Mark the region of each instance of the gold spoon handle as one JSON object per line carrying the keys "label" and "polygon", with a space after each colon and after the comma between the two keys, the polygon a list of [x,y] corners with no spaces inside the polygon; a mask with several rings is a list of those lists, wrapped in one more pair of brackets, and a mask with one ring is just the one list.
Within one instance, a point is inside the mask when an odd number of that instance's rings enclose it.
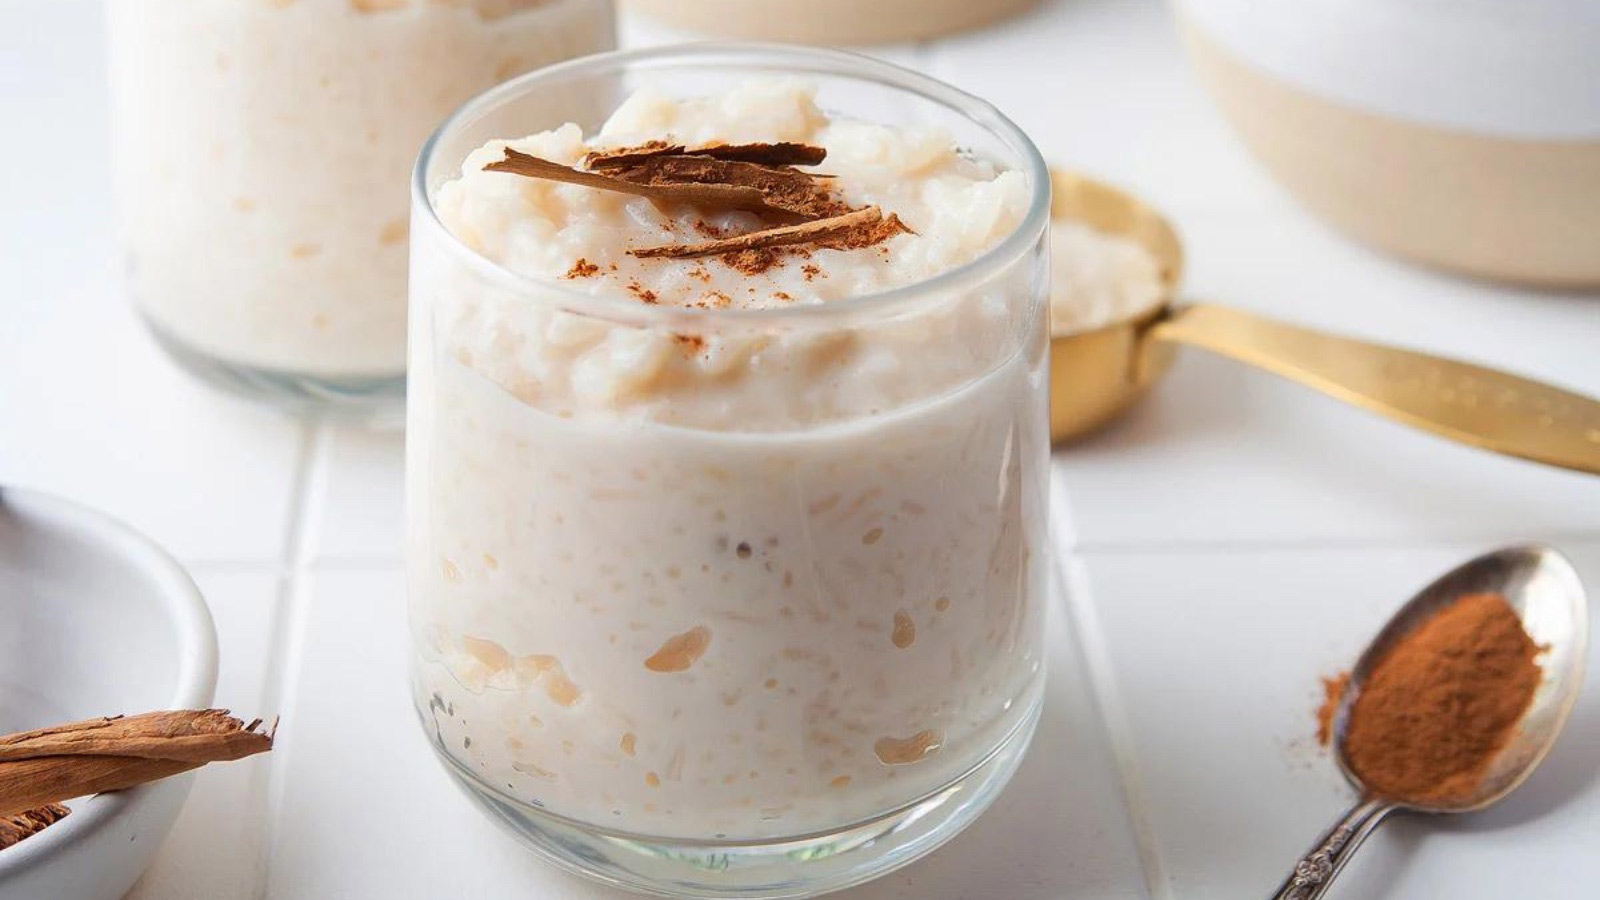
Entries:
{"label": "gold spoon handle", "polygon": [[1201,347],[1290,379],[1361,408],[1459,442],[1512,456],[1600,475],[1600,402],[1585,396],[1481,366],[1297,327],[1231,308],[1205,303],[1181,308],[1151,328],[1150,338]]}
{"label": "gold spoon handle", "polygon": [[1339,819],[1296,864],[1290,875],[1272,896],[1273,900],[1313,900],[1322,896],[1342,868],[1365,839],[1395,808],[1386,801],[1366,798],[1348,810]]}

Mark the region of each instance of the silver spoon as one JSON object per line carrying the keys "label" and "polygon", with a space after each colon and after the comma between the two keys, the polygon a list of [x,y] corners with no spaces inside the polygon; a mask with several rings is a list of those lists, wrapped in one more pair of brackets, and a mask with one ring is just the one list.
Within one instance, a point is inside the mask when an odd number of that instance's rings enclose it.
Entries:
{"label": "silver spoon", "polygon": [[[1273,895],[1273,900],[1314,900],[1322,895],[1365,838],[1392,812],[1459,813],[1479,811],[1500,801],[1525,780],[1549,751],[1576,701],[1583,678],[1588,639],[1588,610],[1584,589],[1570,562],[1555,550],[1541,546],[1516,546],[1495,551],[1470,561],[1439,578],[1410,600],[1386,625],[1359,658],[1332,722],[1339,769],[1363,797],[1296,863],[1292,874]],[[1514,738],[1500,753],[1474,795],[1462,802],[1443,807],[1372,795],[1348,763],[1344,745],[1351,706],[1372,668],[1394,643],[1435,612],[1461,596],[1476,593],[1501,593],[1517,614],[1533,642],[1547,648],[1539,657],[1543,678]]]}

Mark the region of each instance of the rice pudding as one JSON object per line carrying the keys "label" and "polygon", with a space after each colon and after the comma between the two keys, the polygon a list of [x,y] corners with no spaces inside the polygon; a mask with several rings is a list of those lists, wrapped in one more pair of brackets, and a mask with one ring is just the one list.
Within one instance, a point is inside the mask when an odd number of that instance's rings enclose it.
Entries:
{"label": "rice pudding", "polygon": [[[636,836],[746,840],[824,833],[893,811],[954,783],[1031,727],[1040,692],[1046,436],[1043,375],[1045,264],[1039,233],[1014,266],[943,289],[937,282],[1020,232],[1034,202],[1027,175],[957,150],[949,133],[829,115],[804,81],[755,80],[714,95],[683,98],[649,88],[634,94],[592,135],[572,124],[479,148],[432,197],[436,235],[418,243],[413,264],[408,559],[416,700],[440,750],[488,792],[566,820]],[[726,207],[703,185],[763,184],[759,210]],[[713,204],[637,194],[651,184],[696,185]],[[816,237],[791,243],[737,242],[786,228]],[[861,301],[934,280],[925,293]]]}
{"label": "rice pudding", "polygon": [[423,140],[458,103],[507,77],[556,61],[613,46],[610,0],[116,0],[109,4],[115,159],[122,235],[132,293],[146,319],[167,343],[230,367],[334,378],[395,378],[405,370],[406,179]]}
{"label": "rice pudding", "polygon": [[1052,224],[1050,238],[1052,269],[1050,316],[1053,335],[1075,334],[1134,319],[1159,307],[1167,295],[1160,264],[1152,252],[1135,240],[1098,230],[1084,222],[1057,218]]}

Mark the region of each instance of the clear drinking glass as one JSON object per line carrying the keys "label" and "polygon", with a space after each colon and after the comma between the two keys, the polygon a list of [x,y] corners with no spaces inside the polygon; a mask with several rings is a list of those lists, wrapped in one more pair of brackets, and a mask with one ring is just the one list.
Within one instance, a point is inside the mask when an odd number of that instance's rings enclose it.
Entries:
{"label": "clear drinking glass", "polygon": [[216,386],[298,411],[325,410],[398,421],[404,385],[408,208],[405,186],[418,149],[438,122],[469,97],[521,72],[615,46],[610,0],[107,0],[114,154],[121,238],[129,291],[155,338],[187,371]]}
{"label": "clear drinking glass", "polygon": [[[423,150],[414,186],[408,462],[408,577],[416,709],[446,768],[484,810],[557,865],[624,887],[669,896],[803,897],[851,885],[909,862],[953,836],[993,799],[1021,760],[1041,703],[1046,481],[1046,168],[1027,136],[988,104],[922,75],[847,53],[765,45],[713,44],[607,54],[552,67],[493,89],[457,112]],[[969,264],[911,286],[826,304],[768,309],[694,309],[577,293],[567,281],[524,278],[476,254],[444,228],[433,202],[480,144],[576,122],[589,134],[636,88],[696,96],[775,75],[813,83],[826,112],[890,124],[942,125],[959,147],[1026,177],[1028,206],[1018,228]],[[629,389],[660,392],[637,415],[618,416],[553,399],[549,385],[596,376],[595,359],[566,352],[573,335],[609,342],[621,367],[675,341],[711,341],[733,359],[712,386],[642,375]],[[876,354],[868,376],[839,379],[830,362],[843,352]],[[805,411],[802,425],[767,415],[777,408]]]}

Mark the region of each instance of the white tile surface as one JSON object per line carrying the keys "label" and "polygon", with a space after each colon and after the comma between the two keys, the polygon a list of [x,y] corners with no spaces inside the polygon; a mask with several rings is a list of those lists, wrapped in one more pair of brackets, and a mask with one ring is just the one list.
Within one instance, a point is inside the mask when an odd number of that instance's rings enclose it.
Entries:
{"label": "white tile surface", "polygon": [[[1096,598],[1091,615],[1109,663],[1097,686],[1126,729],[1118,738],[1128,750],[1124,763],[1143,804],[1135,818],[1152,841],[1156,897],[1264,897],[1353,795],[1314,740],[1314,711],[1321,697],[1318,674],[1333,674],[1351,664],[1369,638],[1408,596],[1444,570],[1486,547],[1453,543],[1414,548],[1386,548],[1090,553],[1074,570],[1074,582]],[[1589,898],[1600,879],[1600,856],[1576,852],[1576,841],[1600,836],[1600,769],[1600,646],[1591,651],[1586,695],[1558,749],[1522,791],[1492,812],[1441,828],[1403,819],[1380,831],[1337,889],[1340,898],[1496,897]],[[1600,541],[1567,545],[1586,583],[1600,585]]]}
{"label": "white tile surface", "polygon": [[403,525],[403,434],[396,432],[375,432],[349,427],[328,427],[320,436],[319,466],[310,485],[318,498],[314,513],[316,533],[311,545],[316,566],[371,565],[377,563],[398,564],[402,557]]}
{"label": "white tile surface", "polygon": [[[151,868],[129,894],[127,900],[253,900],[259,892],[266,832],[266,789],[271,757],[256,757],[230,764],[210,766],[197,773],[189,799]],[[276,703],[271,655],[281,582],[275,573],[200,573],[196,577],[214,616],[219,640],[221,665],[215,705],[247,720],[258,716],[271,719]]]}

